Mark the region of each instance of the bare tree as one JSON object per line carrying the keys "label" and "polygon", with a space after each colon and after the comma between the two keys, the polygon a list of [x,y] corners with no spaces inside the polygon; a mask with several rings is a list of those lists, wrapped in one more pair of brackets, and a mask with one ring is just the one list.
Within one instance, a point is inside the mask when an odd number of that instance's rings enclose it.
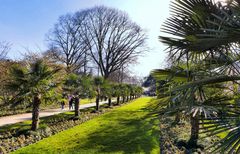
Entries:
{"label": "bare tree", "polygon": [[1,42],[0,43],[0,60],[6,59],[8,53],[10,49],[11,45],[10,43],[3,41]]}
{"label": "bare tree", "polygon": [[84,20],[84,24],[81,22],[79,23],[83,26],[78,30],[80,30],[85,44],[86,44],[87,48],[92,59],[97,65],[101,74],[105,78],[109,78],[110,74],[117,71],[121,69],[124,64],[135,62],[138,56],[145,51],[145,44],[146,36],[142,28],[135,23],[130,20],[127,14],[123,12],[116,9],[109,8],[102,6],[96,7],[75,13],[76,21],[82,21],[82,14],[86,15]]}
{"label": "bare tree", "polygon": [[6,59],[7,57],[7,55],[10,49],[11,45],[10,43],[3,41],[1,42],[0,43],[0,95],[3,96],[4,88],[5,82],[6,84],[6,80],[8,77],[8,70],[12,64],[12,62],[11,61]]}
{"label": "bare tree", "polygon": [[81,28],[83,19],[84,21],[85,15],[81,13],[81,17],[80,15],[77,23],[71,14],[66,14],[68,15],[61,16],[58,21],[55,25],[53,30],[52,30],[48,36],[48,40],[50,44],[50,50],[47,52],[50,52],[53,57],[59,61],[65,64],[67,72],[74,72],[80,69],[86,62],[84,62],[85,56],[87,49],[87,47],[83,40],[79,29]]}

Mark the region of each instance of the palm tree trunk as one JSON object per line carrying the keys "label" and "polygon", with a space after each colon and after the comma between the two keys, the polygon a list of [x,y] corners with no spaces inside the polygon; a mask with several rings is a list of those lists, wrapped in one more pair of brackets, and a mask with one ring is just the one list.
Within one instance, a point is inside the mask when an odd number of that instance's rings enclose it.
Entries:
{"label": "palm tree trunk", "polygon": [[112,106],[111,101],[111,97],[109,97],[108,100],[108,106],[111,107]]}
{"label": "palm tree trunk", "polygon": [[99,96],[100,98],[99,93],[96,98],[96,111],[99,111]]}
{"label": "palm tree trunk", "polygon": [[79,108],[80,102],[78,95],[74,100],[75,100],[75,117],[79,117],[80,116],[80,112]]}
{"label": "palm tree trunk", "polygon": [[175,123],[179,123],[180,121],[180,113],[176,113],[175,118]]}
{"label": "palm tree trunk", "polygon": [[117,100],[117,105],[121,104],[120,103],[120,97],[118,95]]}
{"label": "palm tree trunk", "polygon": [[188,142],[189,144],[190,145],[194,147],[198,146],[197,145],[197,143],[199,135],[199,121],[198,117],[192,117],[192,115],[190,120],[191,126],[191,136]]}
{"label": "palm tree trunk", "polygon": [[34,96],[33,103],[32,117],[32,121],[31,130],[36,131],[38,129],[39,125],[39,119],[40,105],[41,101],[40,100],[40,95],[38,94]]}

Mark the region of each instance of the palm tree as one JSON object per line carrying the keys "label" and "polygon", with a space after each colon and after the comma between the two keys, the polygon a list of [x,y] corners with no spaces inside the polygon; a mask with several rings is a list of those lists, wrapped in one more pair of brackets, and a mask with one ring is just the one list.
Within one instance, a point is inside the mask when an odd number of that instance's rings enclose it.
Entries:
{"label": "palm tree", "polygon": [[136,93],[136,97],[139,98],[143,93],[143,88],[139,86],[137,86]]}
{"label": "palm tree", "polygon": [[10,73],[11,77],[7,84],[7,88],[11,90],[16,92],[16,96],[13,98],[16,100],[21,99],[25,99],[29,97],[33,98],[32,99],[33,110],[32,111],[32,121],[31,130],[35,131],[36,130],[38,129],[39,123],[39,115],[41,100],[41,96],[46,94],[48,92],[53,88],[57,86],[52,82],[54,75],[61,69],[57,68],[52,69],[41,60],[37,60],[37,61],[31,64],[26,68],[23,66],[17,65],[13,66],[10,70]]}
{"label": "palm tree", "polygon": [[97,95],[96,98],[96,111],[99,111],[100,106],[99,102],[101,94],[101,87],[104,83],[104,78],[102,77],[95,77],[94,79],[94,83],[96,90]]}
{"label": "palm tree", "polygon": [[135,92],[135,87],[136,86],[132,85],[130,87],[130,97],[129,95],[130,99],[131,100],[132,100]]}
{"label": "palm tree", "polygon": [[[226,5],[210,0],[178,0],[173,2],[172,7],[172,16],[168,18],[163,27],[163,32],[172,35],[170,36],[161,36],[160,40],[168,46],[170,58],[174,63],[181,61],[186,62],[187,68],[187,76],[190,77],[191,64],[194,63],[198,65],[198,67],[193,68],[196,73],[192,79],[172,89],[170,93],[181,101],[170,101],[175,104],[179,110],[188,108],[191,114],[191,122],[192,126],[196,124],[196,121],[203,120],[202,124],[209,124],[213,125],[205,132],[210,132],[214,135],[221,132],[228,131],[228,135],[220,142],[216,144],[216,150],[232,153],[233,152],[240,153],[240,147],[238,146],[240,142],[239,119],[236,113],[238,113],[238,100],[231,95],[224,96],[218,93],[223,91],[221,89],[230,90],[226,85],[230,82],[237,84],[237,80],[239,80],[239,61],[240,19],[239,12],[240,2],[237,0],[233,0]],[[195,146],[198,136],[198,132],[199,128],[192,128],[192,134],[190,139]],[[236,103],[229,103],[233,101]]]}
{"label": "palm tree", "polygon": [[128,102],[130,100],[131,88],[132,85],[128,84],[126,85],[127,87],[126,86],[127,90],[126,94],[127,100],[126,101]]}
{"label": "palm tree", "polygon": [[64,84],[65,86],[65,90],[69,91],[73,96],[74,94],[75,112],[75,118],[78,118],[80,116],[80,112],[79,108],[80,104],[80,98],[90,98],[94,97],[94,92],[92,84],[92,78],[88,76],[80,76],[76,74],[69,74],[66,79]]}
{"label": "palm tree", "polygon": [[111,107],[112,105],[112,97],[114,93],[113,90],[113,84],[106,80],[105,80],[103,85],[101,86],[101,90],[103,97],[107,97],[108,99],[108,106]]}
{"label": "palm tree", "polygon": [[121,92],[121,88],[120,84],[114,84],[112,90],[113,88],[113,96],[116,97],[117,97],[117,105],[120,105],[120,100]]}
{"label": "palm tree", "polygon": [[79,101],[80,103],[79,99],[78,86],[79,88],[81,83],[80,78],[78,75],[74,74],[69,74],[65,80],[64,85],[65,86],[64,89],[69,92],[71,92],[69,93],[73,96],[72,97],[74,96],[74,98],[71,98],[75,100],[73,101],[75,104],[74,106],[75,110],[74,108],[75,112],[75,117],[78,117],[80,115],[79,106]]}
{"label": "palm tree", "polygon": [[122,98],[122,103],[126,102],[125,101],[125,99],[128,93],[128,89],[126,85],[127,84],[119,84],[120,94]]}

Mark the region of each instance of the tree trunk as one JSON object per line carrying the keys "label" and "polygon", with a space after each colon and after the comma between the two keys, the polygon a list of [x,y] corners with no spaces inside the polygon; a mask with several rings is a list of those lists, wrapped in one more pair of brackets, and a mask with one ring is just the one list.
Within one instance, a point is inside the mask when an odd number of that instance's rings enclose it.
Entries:
{"label": "tree trunk", "polygon": [[196,147],[197,145],[198,138],[199,136],[199,121],[198,117],[192,117],[192,115],[190,120],[191,124],[191,136],[188,142],[190,146]]}
{"label": "tree trunk", "polygon": [[38,94],[34,96],[33,103],[32,117],[32,121],[31,130],[36,131],[38,129],[39,125],[39,119],[40,105],[41,101],[40,100],[40,95]]}
{"label": "tree trunk", "polygon": [[127,101],[126,99],[127,103],[129,100],[129,96],[127,96]]}
{"label": "tree trunk", "polygon": [[111,102],[111,98],[109,96],[108,101],[108,106],[111,107],[112,106]]}
{"label": "tree trunk", "polygon": [[123,96],[122,99],[123,99],[122,102],[125,103],[125,96]]}
{"label": "tree trunk", "polygon": [[105,78],[103,79],[108,79],[109,75],[109,72],[104,72],[103,77]]}
{"label": "tree trunk", "polygon": [[180,121],[180,113],[177,113],[175,116],[175,123],[177,123],[177,125]]}
{"label": "tree trunk", "polygon": [[84,59],[83,70],[85,76],[87,73],[87,54],[85,52],[84,57]]}
{"label": "tree trunk", "polygon": [[100,98],[99,93],[96,98],[96,111],[99,111],[99,107],[100,109],[99,104],[99,96]]}
{"label": "tree trunk", "polygon": [[75,117],[79,117],[80,115],[79,104],[80,106],[80,101],[78,96],[76,96],[74,100],[75,102],[74,101],[75,105]]}
{"label": "tree trunk", "polygon": [[120,103],[120,97],[118,95],[117,100],[117,105],[121,104]]}

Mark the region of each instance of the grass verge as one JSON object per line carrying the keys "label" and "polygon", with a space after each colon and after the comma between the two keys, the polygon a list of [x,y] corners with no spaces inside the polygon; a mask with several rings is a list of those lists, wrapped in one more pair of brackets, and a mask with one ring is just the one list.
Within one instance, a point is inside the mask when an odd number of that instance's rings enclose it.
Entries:
{"label": "grass verge", "polygon": [[42,140],[37,143],[23,148],[13,153],[32,153],[36,154],[49,153],[75,153],[86,154],[99,153],[97,154],[106,153],[112,153],[116,154],[125,153],[148,153],[155,154],[159,153],[159,129],[158,125],[159,121],[155,115],[155,117],[149,114],[151,111],[147,107],[152,98],[140,98],[125,106],[115,109],[114,110],[68,130],[62,132],[48,138]]}

